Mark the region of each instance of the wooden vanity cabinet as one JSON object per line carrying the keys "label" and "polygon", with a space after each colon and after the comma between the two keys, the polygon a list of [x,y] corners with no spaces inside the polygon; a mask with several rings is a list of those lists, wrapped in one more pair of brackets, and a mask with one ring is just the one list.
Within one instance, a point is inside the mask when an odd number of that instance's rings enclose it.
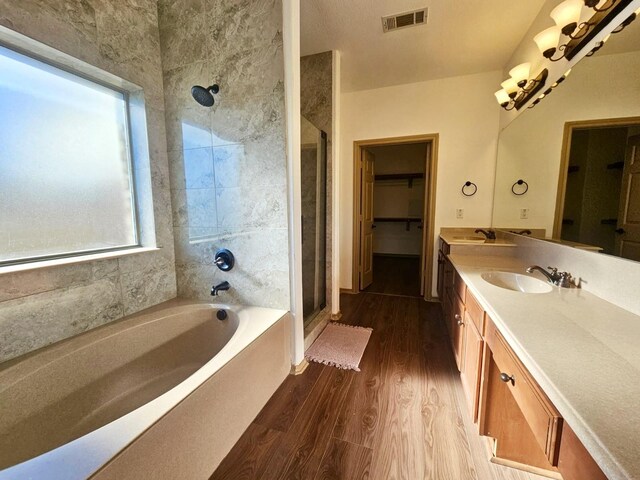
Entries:
{"label": "wooden vanity cabinet", "polygon": [[453,307],[449,317],[451,342],[455,360],[458,370],[462,371],[464,367],[464,328],[465,330],[464,319],[465,311],[464,304],[457,295],[454,294]]}
{"label": "wooden vanity cabinet", "polygon": [[471,417],[473,422],[477,423],[482,363],[484,341],[481,334],[477,330],[468,309],[465,313],[464,336],[464,357],[462,362],[463,368],[461,371],[461,380]]}
{"label": "wooden vanity cabinet", "polygon": [[558,469],[562,475],[563,480],[607,480],[607,478],[571,429],[567,423],[563,424],[558,464]]}
{"label": "wooden vanity cabinet", "polygon": [[[452,274],[453,268],[446,256],[450,253],[450,246],[441,239],[439,240],[438,259],[437,291],[439,300],[444,304],[445,298],[445,285],[447,281],[447,278],[445,274],[446,267],[445,266],[448,262],[449,266],[449,273]],[[448,280],[453,281],[453,279],[450,275]]]}
{"label": "wooden vanity cabinet", "polygon": [[466,285],[458,273],[454,271],[453,289],[454,305],[452,312],[449,318],[452,346],[456,363],[461,375],[461,379],[470,414],[475,424],[477,420],[482,360],[484,341],[482,337],[485,313]]}
{"label": "wooden vanity cabinet", "polygon": [[499,463],[557,478],[562,474],[564,480],[606,480],[605,476],[506,341],[482,307],[468,288],[447,257],[443,255],[442,276],[439,282],[445,322],[448,328],[454,354],[471,417],[478,424],[479,434],[493,438],[493,461]]}
{"label": "wooden vanity cabinet", "polygon": [[490,320],[487,320],[485,337],[486,345],[485,352],[480,420],[480,433],[495,439],[495,455],[500,458],[552,471],[556,471],[560,446],[562,419],[559,413],[530,375]]}

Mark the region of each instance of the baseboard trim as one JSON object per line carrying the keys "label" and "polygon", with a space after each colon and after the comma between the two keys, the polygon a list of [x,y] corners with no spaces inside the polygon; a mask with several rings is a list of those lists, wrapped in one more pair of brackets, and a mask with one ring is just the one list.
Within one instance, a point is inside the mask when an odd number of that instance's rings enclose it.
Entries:
{"label": "baseboard trim", "polygon": [[345,294],[356,294],[360,293],[359,290],[350,289],[346,288],[340,288],[340,293]]}
{"label": "baseboard trim", "polygon": [[331,321],[336,321],[341,319],[342,318],[342,314],[340,311],[336,313],[332,313],[330,317]]}
{"label": "baseboard trim", "polygon": [[514,461],[493,456],[490,461],[492,463],[513,468],[530,473],[546,477],[553,479],[560,480],[563,478],[560,473],[524,464]]}
{"label": "baseboard trim", "polygon": [[291,368],[290,374],[295,375],[299,375],[303,373],[309,365],[309,362],[308,362],[305,357],[298,365],[292,365]]}

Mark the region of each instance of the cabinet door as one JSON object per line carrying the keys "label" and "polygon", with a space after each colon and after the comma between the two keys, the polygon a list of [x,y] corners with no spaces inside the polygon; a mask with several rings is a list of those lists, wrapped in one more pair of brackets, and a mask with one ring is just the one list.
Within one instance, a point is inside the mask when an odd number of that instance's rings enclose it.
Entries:
{"label": "cabinet door", "polygon": [[483,345],[483,338],[477,330],[468,313],[465,313],[464,342],[464,352],[463,369],[461,375],[463,389],[467,398],[467,404],[469,408],[473,422],[477,422],[478,404],[481,372]]}
{"label": "cabinet door", "polygon": [[465,327],[464,322],[464,305],[454,293],[453,298],[453,306],[450,319],[451,325],[451,336],[452,346],[457,367],[459,371],[462,371],[464,362],[464,331]]}
{"label": "cabinet door", "polygon": [[452,300],[453,298],[454,269],[453,266],[449,260],[444,256],[443,271],[443,288],[445,297],[449,296]]}
{"label": "cabinet door", "polygon": [[437,287],[437,291],[438,297],[443,304],[445,300],[444,295],[444,260],[445,258],[443,252],[440,250],[438,253],[438,266]]}
{"label": "cabinet door", "polygon": [[480,434],[493,438],[495,442],[493,452],[499,463],[506,461],[534,467],[549,471],[557,471],[550,463],[545,453],[540,447],[536,438],[507,384],[500,377],[501,371],[496,364],[490,349],[485,344],[485,368],[483,373],[482,396],[479,418],[479,426]]}
{"label": "cabinet door", "polygon": [[574,433],[567,423],[564,423],[561,438],[558,468],[564,480],[582,480],[586,479],[593,480],[607,480],[605,475]]}

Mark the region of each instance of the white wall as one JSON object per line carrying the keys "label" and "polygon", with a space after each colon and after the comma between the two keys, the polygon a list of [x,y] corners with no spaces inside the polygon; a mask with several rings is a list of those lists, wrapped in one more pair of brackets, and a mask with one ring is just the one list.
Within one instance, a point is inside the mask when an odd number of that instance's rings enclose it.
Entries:
{"label": "white wall", "polygon": [[[340,217],[340,261],[341,265],[340,288],[351,288],[353,196],[353,141],[362,140],[439,133],[438,172],[434,239],[442,226],[464,227],[489,225],[491,220],[496,152],[500,108],[495,101],[493,93],[501,80],[501,72],[491,72],[342,94],[341,117],[341,155],[339,159],[340,181],[340,204],[338,209]],[[462,195],[460,188],[467,179],[479,185],[477,195],[468,198]],[[464,208],[464,219],[456,219],[456,208]]]}
{"label": "white wall", "polygon": [[[520,228],[545,228],[549,237],[553,229],[564,126],[566,122],[640,116],[640,83],[638,77],[640,70],[640,51],[615,55],[595,55],[576,66],[567,80],[537,106],[509,125],[501,134],[498,155],[495,202],[493,225],[497,227]],[[527,194],[519,197],[513,196],[511,186],[519,177],[528,182],[530,187]],[[528,220],[519,219],[520,208],[529,208]]]}

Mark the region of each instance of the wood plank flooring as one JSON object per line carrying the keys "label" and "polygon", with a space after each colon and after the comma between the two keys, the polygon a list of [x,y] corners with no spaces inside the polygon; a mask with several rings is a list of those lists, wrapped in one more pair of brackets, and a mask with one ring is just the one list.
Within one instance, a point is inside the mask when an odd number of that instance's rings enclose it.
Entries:
{"label": "wood plank flooring", "polygon": [[411,257],[395,256],[373,255],[373,283],[363,291],[367,292],[393,295],[420,296],[420,256]]}
{"label": "wood plank flooring", "polygon": [[344,323],[373,327],[373,332],[360,366],[361,372],[347,371],[312,363],[302,375],[288,377],[210,478],[216,480],[285,480],[293,479],[316,480],[402,479],[411,480],[540,480],[544,478],[490,463],[483,440],[469,418],[458,373],[455,368],[438,305],[415,298],[362,293],[358,295],[344,295],[341,300]]}

